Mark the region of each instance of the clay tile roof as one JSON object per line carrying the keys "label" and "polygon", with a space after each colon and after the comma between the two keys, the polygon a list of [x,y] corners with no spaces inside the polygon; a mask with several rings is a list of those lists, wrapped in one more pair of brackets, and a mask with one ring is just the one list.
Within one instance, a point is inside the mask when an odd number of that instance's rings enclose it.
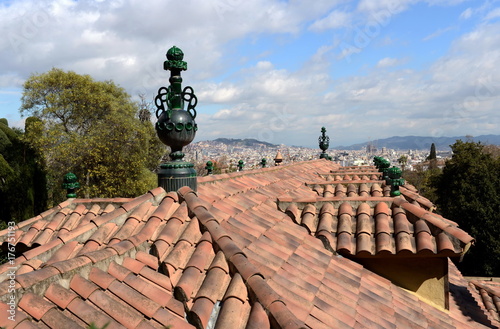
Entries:
{"label": "clay tile roof", "polygon": [[486,280],[481,278],[470,278],[469,285],[473,290],[476,293],[480,296],[479,301],[482,308],[486,310],[488,318],[494,323],[498,326],[500,326],[500,283],[497,278],[495,281],[490,279]]}
{"label": "clay tile roof", "polygon": [[[157,188],[134,199],[71,199],[34,218],[18,224],[13,235],[7,230],[0,232],[2,248],[8,247],[7,237],[13,236],[18,257],[0,267],[0,311],[6,311],[14,288],[16,319],[13,325],[0,316],[0,326],[20,328],[87,328],[91,322],[101,327],[108,323],[108,328],[205,328],[210,324],[211,328],[466,328],[494,327],[498,325],[497,289],[480,282],[467,282],[452,263],[448,262],[450,287],[449,310],[440,309],[357,263],[358,259],[394,259],[398,257],[433,257],[443,259],[460,256],[473,243],[473,239],[453,222],[435,214],[430,204],[413,190],[402,188],[402,198],[388,197],[388,189],[373,166],[341,168],[332,162],[324,159],[199,178],[197,193],[185,187],[169,193]],[[9,276],[13,270],[16,274],[12,287]]]}

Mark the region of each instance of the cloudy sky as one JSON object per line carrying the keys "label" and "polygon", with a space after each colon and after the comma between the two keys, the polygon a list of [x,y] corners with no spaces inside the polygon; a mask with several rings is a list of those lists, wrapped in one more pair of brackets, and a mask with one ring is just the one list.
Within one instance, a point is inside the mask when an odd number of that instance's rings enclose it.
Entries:
{"label": "cloudy sky", "polygon": [[160,87],[168,84],[168,73],[162,69],[166,51],[174,44],[184,51],[188,69],[183,75],[185,85],[191,85],[198,97],[198,141],[220,137],[239,138],[255,138],[269,142],[316,147],[321,126],[325,126],[332,145],[345,145],[398,135],[447,136],[500,134],[500,1],[434,0],[313,0],[170,0],[49,1],[41,0],[0,0],[0,117],[8,118],[10,125],[23,125],[19,110],[23,82],[33,73],[43,73],[55,67],[93,76],[97,80],[113,80],[135,97],[142,93],[151,101]]}

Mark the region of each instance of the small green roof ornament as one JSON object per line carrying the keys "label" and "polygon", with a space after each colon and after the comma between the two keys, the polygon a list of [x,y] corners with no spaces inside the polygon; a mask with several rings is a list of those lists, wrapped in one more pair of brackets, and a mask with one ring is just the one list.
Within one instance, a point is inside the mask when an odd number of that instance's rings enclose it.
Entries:
{"label": "small green roof ornament", "polygon": [[206,162],[206,164],[205,168],[207,171],[207,175],[211,175],[213,171],[214,167],[214,166],[213,162],[209,160],[209,161]]}
{"label": "small green roof ornament", "polygon": [[77,180],[77,176],[73,173],[69,172],[64,177],[62,187],[67,190],[67,194],[66,197],[69,198],[76,198],[76,189],[80,188],[80,184]]}
{"label": "small green roof ornament", "polygon": [[386,180],[387,182],[388,176],[388,171],[390,166],[390,162],[386,159],[382,157],[376,156],[375,156],[373,160],[374,163],[378,170],[378,171],[382,173],[382,179]]}
{"label": "small green roof ornament", "polygon": [[393,166],[392,168],[388,169],[388,175],[387,184],[391,186],[391,190],[390,195],[394,197],[396,196],[400,196],[401,194],[401,190],[400,192],[399,187],[405,185],[405,181],[402,177],[401,179],[402,174],[402,170],[400,168]]}
{"label": "small green roof ornament", "polygon": [[262,159],[260,163],[261,167],[264,168],[265,168],[267,163],[267,159],[266,158],[262,158]]}
{"label": "small green roof ornament", "polygon": [[238,171],[242,171],[245,164],[243,160],[239,160],[238,163],[237,168],[238,166]]}
{"label": "small green roof ornament", "polygon": [[242,171],[244,166],[245,166],[245,162],[243,160],[239,160],[241,161],[238,161],[238,171]]}

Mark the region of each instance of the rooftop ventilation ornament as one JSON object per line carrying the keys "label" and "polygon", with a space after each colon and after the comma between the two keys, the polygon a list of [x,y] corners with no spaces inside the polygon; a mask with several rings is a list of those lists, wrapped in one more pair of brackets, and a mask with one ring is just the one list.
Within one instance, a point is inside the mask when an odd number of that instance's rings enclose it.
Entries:
{"label": "rooftop ventilation ornament", "polygon": [[66,197],[69,198],[75,198],[77,197],[76,193],[76,189],[80,188],[80,184],[77,180],[77,176],[73,173],[69,172],[64,177],[62,187],[63,188],[67,190],[67,194]]}
{"label": "rooftop ventilation ornament", "polygon": [[261,167],[264,168],[266,167],[267,162],[266,158],[262,158],[261,162],[260,163]]}
{"label": "rooftop ventilation ornament", "polygon": [[242,171],[245,164],[243,160],[239,160],[238,163],[237,168],[238,166],[238,171]]}
{"label": "rooftop ventilation ornament", "polygon": [[207,171],[207,175],[211,175],[213,171],[214,167],[214,166],[213,162],[209,160],[209,161],[206,162],[206,164],[205,168]]}
{"label": "rooftop ventilation ornament", "polygon": [[374,163],[378,170],[378,171],[382,173],[382,178],[380,179],[383,179],[387,181],[388,177],[388,173],[390,165],[390,162],[386,159],[382,157],[376,156],[375,156],[373,160]]}
{"label": "rooftop ventilation ornament", "polygon": [[318,138],[319,146],[322,151],[322,152],[320,155],[320,159],[324,159],[331,160],[331,158],[326,152],[329,146],[329,136],[326,135],[326,128],[322,126],[321,131],[322,135]]}
{"label": "rooftop ventilation ornament", "polygon": [[389,186],[391,186],[391,190],[390,195],[394,197],[396,196],[400,196],[401,194],[399,187],[404,185],[405,181],[402,177],[401,179],[402,174],[402,170],[400,168],[393,166],[392,168],[388,169],[388,177],[387,181]]}
{"label": "rooftop ventilation ornament", "polygon": [[[197,124],[195,124],[197,99],[192,88],[188,86],[182,89],[182,82],[181,71],[187,70],[187,63],[183,61],[184,54],[181,49],[174,46],[168,50],[166,55],[167,59],[164,63],[164,69],[170,72],[170,86],[160,88],[155,99],[157,123],[155,127],[159,138],[162,142],[171,148],[171,152],[169,155],[171,161],[161,164],[158,176],[158,185],[168,191],[176,191],[183,186],[188,186],[196,192],[196,172],[193,164],[182,160],[184,156],[182,148],[191,143],[195,136],[197,129]],[[184,110],[185,103],[187,103],[187,110]]]}

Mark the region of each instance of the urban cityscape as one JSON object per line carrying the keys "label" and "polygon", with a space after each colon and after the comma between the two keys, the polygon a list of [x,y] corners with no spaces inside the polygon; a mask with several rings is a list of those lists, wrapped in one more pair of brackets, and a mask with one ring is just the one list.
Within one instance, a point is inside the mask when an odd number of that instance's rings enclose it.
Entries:
{"label": "urban cityscape", "polygon": [[[266,159],[265,166],[274,166],[276,156],[282,159],[282,164],[310,160],[319,158],[322,151],[318,149],[296,146],[290,146],[282,144],[276,145],[251,139],[224,139],[220,138],[212,141],[201,141],[191,144],[185,148],[186,160],[194,163],[199,175],[206,174],[205,165],[208,160],[218,164],[222,172],[238,171],[238,163],[241,159],[244,163],[243,170],[262,168],[262,159]],[[372,165],[374,156],[381,156],[389,160],[392,166],[396,166],[408,170],[414,170],[420,166],[425,166],[426,160],[429,155],[429,150],[397,150],[384,147],[378,148],[369,142],[364,149],[354,150],[328,149],[326,152],[332,160],[342,166],[359,166]],[[451,157],[451,150],[437,150],[438,165],[444,163],[444,159]],[[403,157],[406,161],[400,161]]]}

